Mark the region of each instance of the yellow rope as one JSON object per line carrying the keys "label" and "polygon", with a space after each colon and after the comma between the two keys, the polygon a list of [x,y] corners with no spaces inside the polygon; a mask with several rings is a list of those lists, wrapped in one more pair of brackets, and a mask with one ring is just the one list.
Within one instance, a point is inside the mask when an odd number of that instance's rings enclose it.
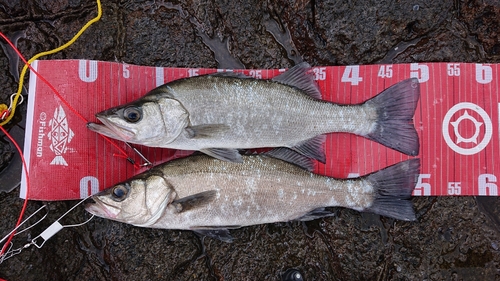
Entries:
{"label": "yellow rope", "polygon": [[[55,49],[48,51],[42,52],[32,57],[28,62],[30,64],[37,59],[43,56],[50,55],[63,50],[75,42],[88,27],[94,23],[100,20],[102,13],[101,5],[100,0],[96,0],[97,4],[98,13],[96,17],[87,22],[73,38],[65,44]],[[25,75],[28,68],[25,64],[20,74],[19,85],[18,90],[15,96],[11,106],[11,111],[8,117],[4,121],[0,123],[0,127],[6,124],[11,120],[14,115],[17,104],[18,99],[21,94],[23,86],[24,80]],[[35,79],[34,77],[31,79]]]}

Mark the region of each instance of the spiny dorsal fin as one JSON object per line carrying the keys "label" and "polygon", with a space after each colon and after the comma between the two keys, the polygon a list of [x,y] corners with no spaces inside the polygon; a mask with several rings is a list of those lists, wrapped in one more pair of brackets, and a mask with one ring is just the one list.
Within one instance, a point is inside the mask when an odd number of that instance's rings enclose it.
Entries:
{"label": "spiny dorsal fin", "polygon": [[313,75],[309,71],[311,66],[307,62],[303,62],[298,64],[291,68],[287,71],[282,74],[271,79],[273,81],[292,86],[304,91],[308,95],[313,98],[318,99],[322,98],[317,84],[314,80]]}
{"label": "spiny dorsal fin", "polygon": [[244,73],[238,72],[228,71],[224,71],[226,72],[217,72],[209,74],[208,74],[209,76],[222,77],[243,78],[242,79],[250,78],[254,78],[253,77],[245,75]]}

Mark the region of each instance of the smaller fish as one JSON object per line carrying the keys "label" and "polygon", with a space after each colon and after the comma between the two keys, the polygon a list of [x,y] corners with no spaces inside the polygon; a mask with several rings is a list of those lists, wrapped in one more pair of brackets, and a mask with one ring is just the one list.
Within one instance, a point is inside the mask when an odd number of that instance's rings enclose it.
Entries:
{"label": "smaller fish", "polygon": [[204,155],[195,155],[167,162],[93,196],[93,203],[86,204],[86,210],[94,215],[142,227],[189,230],[228,242],[233,240],[228,230],[251,225],[297,220],[311,220],[331,215],[324,207],[342,207],[374,213],[406,221],[416,220],[410,199],[420,168],[420,159],[411,159],[358,178],[339,179],[318,175],[277,158],[281,158],[311,170],[314,164],[311,159],[284,148],[278,148],[265,155],[242,156],[242,164],[224,161]]}

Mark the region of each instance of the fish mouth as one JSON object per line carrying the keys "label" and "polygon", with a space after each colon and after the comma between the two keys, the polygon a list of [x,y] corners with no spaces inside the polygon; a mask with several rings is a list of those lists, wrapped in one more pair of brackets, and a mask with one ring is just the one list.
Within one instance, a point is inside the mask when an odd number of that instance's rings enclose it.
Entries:
{"label": "fish mouth", "polygon": [[111,122],[105,117],[100,116],[96,116],[98,120],[104,124],[99,124],[91,122],[87,123],[87,128],[95,132],[111,138],[116,139],[122,140],[126,142],[133,138],[135,134],[134,132],[124,127],[117,124]]}
{"label": "fish mouth", "polygon": [[[114,219],[116,218],[118,213],[117,214],[118,209],[108,205],[97,199],[98,198],[93,198],[87,199],[92,202],[89,202],[85,203],[85,210],[90,213],[97,216],[105,218]],[[115,212],[112,211],[115,210]]]}

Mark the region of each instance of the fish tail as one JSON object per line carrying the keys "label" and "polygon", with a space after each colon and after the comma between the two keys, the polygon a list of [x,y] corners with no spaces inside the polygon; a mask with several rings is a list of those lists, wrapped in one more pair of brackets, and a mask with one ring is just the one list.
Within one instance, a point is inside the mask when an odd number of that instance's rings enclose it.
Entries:
{"label": "fish tail", "polygon": [[50,165],[57,165],[68,166],[67,162],[66,161],[61,155],[57,155],[51,162]]}
{"label": "fish tail", "polygon": [[415,220],[415,215],[412,203],[410,199],[418,178],[420,171],[420,159],[416,158],[401,162],[366,176],[365,177],[374,187],[375,196],[372,205],[363,211],[372,212],[381,215],[407,221],[411,221]]}
{"label": "fish tail", "polygon": [[383,92],[364,103],[368,106],[376,108],[377,114],[377,118],[375,126],[371,133],[365,136],[366,137],[383,145],[408,155],[415,156],[419,154],[419,140],[417,132],[413,124],[413,117],[420,94],[420,89],[418,79],[414,78],[410,78],[402,81],[386,89]]}

